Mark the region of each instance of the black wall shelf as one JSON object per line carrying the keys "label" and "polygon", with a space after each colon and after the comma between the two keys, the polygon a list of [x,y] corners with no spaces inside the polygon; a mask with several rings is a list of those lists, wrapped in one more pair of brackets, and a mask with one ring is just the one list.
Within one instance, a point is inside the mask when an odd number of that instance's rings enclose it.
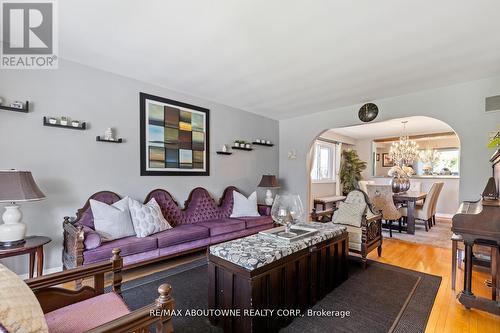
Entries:
{"label": "black wall shelf", "polygon": [[27,101],[26,100],[24,108],[18,108],[7,106],[0,105],[0,110],[12,111],[17,112],[28,113],[29,111],[29,102]]}
{"label": "black wall shelf", "polygon": [[232,153],[231,152],[217,151],[216,153],[220,155],[231,155]]}
{"label": "black wall shelf", "polygon": [[100,142],[117,143],[122,143],[123,141],[123,139],[121,138],[114,140],[107,140],[103,138],[102,138],[99,136],[97,136],[96,139],[96,141]]}
{"label": "black wall shelf", "polygon": [[262,146],[273,147],[274,145],[275,144],[270,144],[259,142],[252,142],[253,145],[258,145]]}
{"label": "black wall shelf", "polygon": [[85,130],[86,128],[86,124],[85,122],[79,123],[81,124],[77,127],[70,125],[63,125],[56,123],[57,124],[52,124],[48,121],[47,117],[44,116],[43,119],[43,124],[44,126],[55,127],[70,129],[77,130]]}
{"label": "black wall shelf", "polygon": [[253,150],[253,148],[249,148],[241,147],[232,146],[232,149],[238,150],[251,151]]}

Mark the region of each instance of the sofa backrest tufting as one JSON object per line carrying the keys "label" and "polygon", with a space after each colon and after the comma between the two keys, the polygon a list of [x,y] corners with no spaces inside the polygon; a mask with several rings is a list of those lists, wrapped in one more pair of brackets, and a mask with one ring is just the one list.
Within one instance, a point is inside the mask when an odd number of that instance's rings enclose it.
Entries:
{"label": "sofa backrest tufting", "polygon": [[[150,192],[144,201],[147,202],[153,198],[158,202],[164,216],[171,225],[175,225],[188,224],[217,219],[227,218],[231,215],[233,207],[233,191],[238,191],[237,188],[231,186],[226,188],[219,203],[215,201],[206,189],[199,187],[192,190],[182,210],[167,190],[157,189]],[[107,204],[113,204],[121,199],[119,195],[113,192],[107,191],[103,191],[94,194],[88,199],[83,208],[78,210],[77,215],[76,224],[89,227],[94,229],[93,215],[90,206],[90,199],[92,199],[103,202]]]}
{"label": "sofa backrest tufting", "polygon": [[206,189],[199,187],[192,190],[182,210],[177,203],[167,191],[160,189],[151,191],[146,198],[145,203],[153,197],[157,201],[161,208],[164,216],[172,225],[188,224],[217,219],[228,218],[231,214],[233,207],[233,191],[238,189],[234,187],[227,187],[219,203],[215,201]]}

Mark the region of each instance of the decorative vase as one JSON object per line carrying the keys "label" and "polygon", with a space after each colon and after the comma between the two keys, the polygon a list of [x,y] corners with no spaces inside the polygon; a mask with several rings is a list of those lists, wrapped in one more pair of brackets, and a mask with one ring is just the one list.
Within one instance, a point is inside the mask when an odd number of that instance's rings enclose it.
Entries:
{"label": "decorative vase", "polygon": [[251,144],[247,143],[246,145],[245,143],[245,147],[248,149],[251,148]]}
{"label": "decorative vase", "polygon": [[410,187],[410,181],[408,177],[402,176],[394,176],[391,180],[391,182],[390,182],[393,193],[399,193],[408,191]]}
{"label": "decorative vase", "polygon": [[239,142],[235,142],[234,145],[234,147],[239,147],[240,146]]}
{"label": "decorative vase", "polygon": [[114,137],[113,131],[111,127],[110,127],[106,129],[104,133],[104,139],[109,141],[113,141],[115,140]]}

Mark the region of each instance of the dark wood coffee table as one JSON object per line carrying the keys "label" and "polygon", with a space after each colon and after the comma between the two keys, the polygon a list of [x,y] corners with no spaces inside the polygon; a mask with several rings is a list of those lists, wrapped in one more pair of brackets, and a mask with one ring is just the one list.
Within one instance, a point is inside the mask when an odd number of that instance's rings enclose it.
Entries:
{"label": "dark wood coffee table", "polygon": [[7,247],[0,247],[0,259],[15,256],[26,254],[29,254],[29,278],[33,278],[34,274],[35,254],[37,261],[37,276],[42,276],[43,272],[43,263],[44,259],[43,246],[51,241],[51,239],[47,237],[41,236],[30,236],[26,238],[26,242],[20,245]]}
{"label": "dark wood coffee table", "polygon": [[211,246],[208,251],[208,273],[209,277],[208,306],[211,311],[223,311],[232,310],[231,314],[218,316],[216,312],[208,317],[212,324],[223,327],[225,332],[277,332],[280,328],[285,326],[327,294],[348,277],[348,234],[345,227],[319,223],[306,223],[316,227],[320,230],[316,235],[296,241],[290,245],[258,234]]}

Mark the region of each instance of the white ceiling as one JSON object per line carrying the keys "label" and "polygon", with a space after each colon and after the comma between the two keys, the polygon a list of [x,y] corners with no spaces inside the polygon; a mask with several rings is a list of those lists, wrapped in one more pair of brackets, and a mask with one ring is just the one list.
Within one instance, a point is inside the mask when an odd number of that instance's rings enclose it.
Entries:
{"label": "white ceiling", "polygon": [[329,136],[329,134],[346,136],[357,140],[362,139],[371,139],[397,137],[401,134],[403,126],[401,122],[406,120],[406,134],[411,135],[427,134],[438,133],[453,132],[453,129],[445,123],[439,120],[432,118],[420,116],[415,116],[370,123],[361,125],[332,129],[322,134],[322,136]]}
{"label": "white ceiling", "polygon": [[266,0],[181,0],[175,1],[155,0],[141,1],[106,0],[59,0],[60,56],[73,61],[278,119],[300,115],[494,75],[500,73],[500,0],[461,1],[451,0],[430,1],[414,0],[359,0],[355,1],[297,0],[278,1]]}

